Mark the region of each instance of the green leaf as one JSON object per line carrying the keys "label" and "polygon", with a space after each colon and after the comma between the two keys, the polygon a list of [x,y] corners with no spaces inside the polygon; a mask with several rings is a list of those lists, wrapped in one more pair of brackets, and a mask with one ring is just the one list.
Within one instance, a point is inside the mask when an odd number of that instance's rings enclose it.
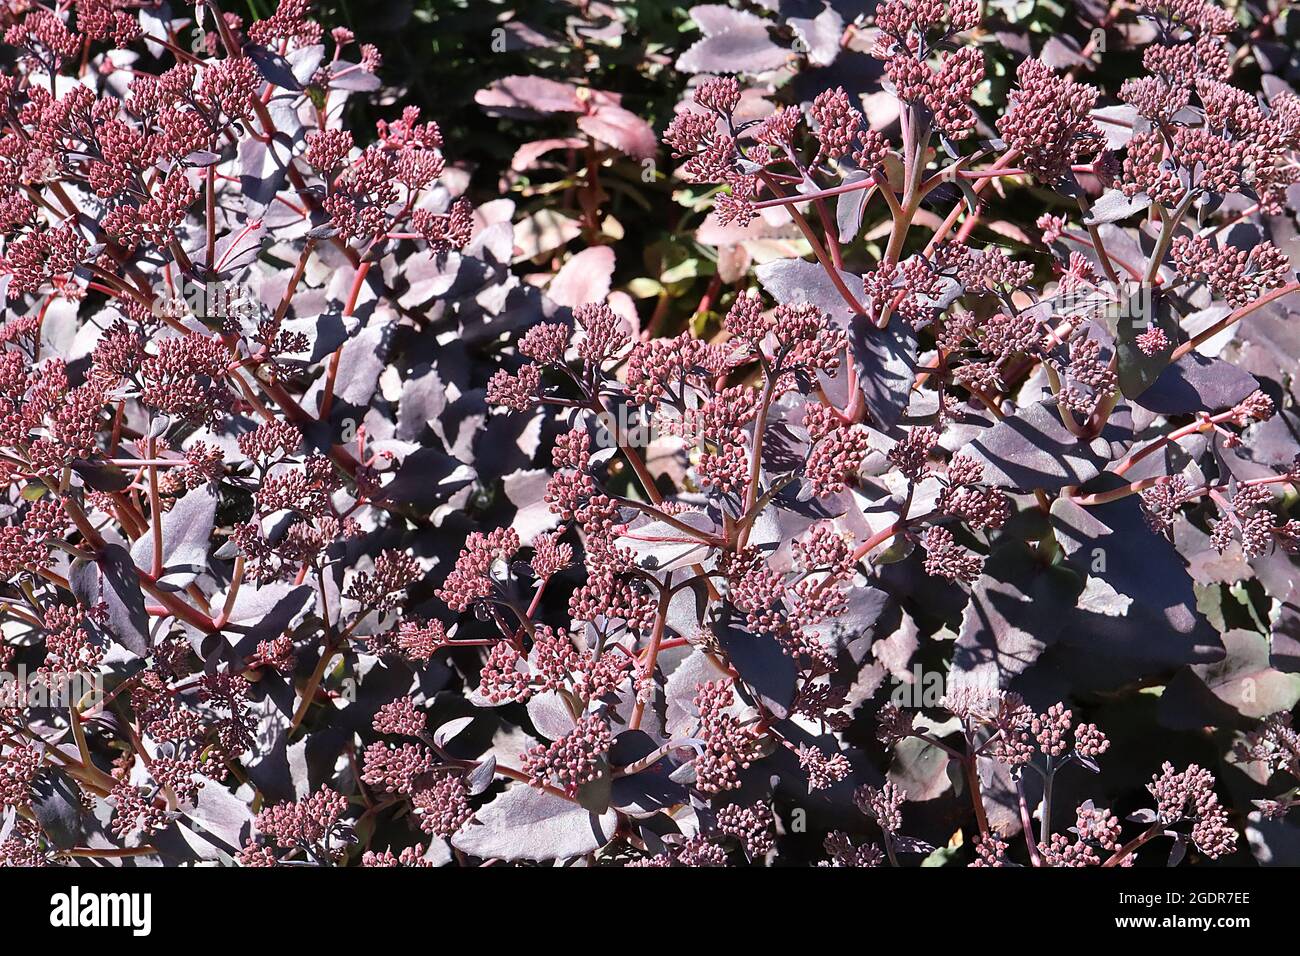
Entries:
{"label": "green leaf", "polygon": [[638,299],[650,298],[661,294],[664,290],[661,283],[652,278],[646,277],[638,277],[627,283],[626,289],[629,294]]}
{"label": "green leaf", "polygon": [[1170,342],[1178,341],[1179,330],[1168,301],[1157,289],[1141,289],[1131,297],[1115,319],[1115,332],[1120,390],[1127,397],[1133,398],[1145,392],[1159,377],[1169,362],[1169,352],[1162,352],[1149,357],[1136,344],[1136,338],[1154,325],[1162,329]]}
{"label": "green leaf", "polygon": [[937,848],[924,859],[921,864],[922,867],[940,867],[948,865],[959,857],[960,853],[960,847],[952,847],[947,846]]}
{"label": "green leaf", "polygon": [[700,273],[700,264],[698,259],[689,258],[665,270],[660,276],[660,280],[664,285],[668,285],[697,277]]}
{"label": "green leaf", "polygon": [[27,501],[37,501],[47,493],[48,489],[43,483],[34,482],[24,485],[21,492],[21,497]]}

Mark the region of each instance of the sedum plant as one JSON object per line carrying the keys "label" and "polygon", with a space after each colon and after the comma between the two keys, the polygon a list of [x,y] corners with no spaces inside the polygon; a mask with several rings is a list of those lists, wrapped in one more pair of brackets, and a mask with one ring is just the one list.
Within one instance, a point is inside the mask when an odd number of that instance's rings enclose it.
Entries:
{"label": "sedum plant", "polygon": [[[1267,70],[1261,40],[1282,15],[1188,0],[1111,8],[1134,55],[1107,71],[1104,39],[1036,51],[999,48],[1003,10],[968,1],[881,4],[870,16],[706,4],[690,12],[701,33],[676,61],[690,88],[656,145],[618,92],[514,74],[479,92],[497,115],[572,119],[563,139],[524,142],[509,175],[476,177],[492,189],[557,149],[583,225],[545,248],[534,233],[549,209],[476,194],[435,121],[401,103],[371,131],[350,126],[350,99],[383,103],[382,52],[292,1],[247,20],[212,3],[92,2],[7,8],[0,89],[1,422],[4,699],[0,699],[0,857],[4,862],[427,866],[444,864],[1116,866],[1250,861],[1246,846],[1284,853],[1295,802],[1295,746],[1300,466],[1289,306],[1299,286],[1288,254],[1300,149],[1300,99]],[[702,305],[679,333],[662,300],[646,323],[617,277],[599,170],[664,157],[719,253]],[[869,64],[878,88],[851,92],[831,79],[838,63]],[[524,272],[552,254],[553,273]]]}

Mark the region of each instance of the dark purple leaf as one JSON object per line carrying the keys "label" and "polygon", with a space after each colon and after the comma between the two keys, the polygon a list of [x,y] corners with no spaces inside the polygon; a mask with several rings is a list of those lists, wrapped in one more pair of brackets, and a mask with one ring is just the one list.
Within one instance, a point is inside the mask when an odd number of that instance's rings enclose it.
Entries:
{"label": "dark purple leaf", "polygon": [[90,608],[103,600],[107,610],[106,629],[115,640],[128,650],[140,657],[147,656],[150,644],[149,620],[134,563],[126,549],[119,545],[109,543],[95,562],[83,561],[74,562],[69,576],[73,591],[81,603]]}
{"label": "dark purple leaf", "polygon": [[1170,355],[1167,350],[1148,355],[1137,345],[1137,337],[1153,327],[1159,328],[1171,344],[1179,341],[1180,335],[1177,319],[1171,310],[1168,298],[1157,289],[1153,291],[1144,288],[1130,297],[1116,320],[1115,343],[1118,376],[1121,393],[1130,398],[1143,393],[1158,379],[1168,364]]}
{"label": "dark purple leaf", "polygon": [[122,491],[131,484],[131,479],[121,468],[107,463],[83,460],[71,462],[70,467],[90,489],[109,493]]}
{"label": "dark purple leaf", "polygon": [[1154,383],[1134,399],[1135,404],[1162,415],[1178,415],[1204,411],[1214,412],[1234,406],[1258,388],[1258,383],[1253,375],[1228,362],[1191,352],[1164,369]]}
{"label": "dark purple leaf", "polygon": [[1192,583],[1180,556],[1168,541],[1150,531],[1134,496],[1085,509],[1060,498],[1052,506],[1052,523],[1068,564],[1085,581],[1077,615],[1062,623],[1060,641],[1092,656],[1094,664],[1080,669],[1108,671],[1117,680],[1131,661],[1134,673],[1183,664],[1204,664],[1222,659],[1224,651],[1220,637],[1199,612]]}
{"label": "dark purple leaf", "polygon": [[[161,516],[163,548],[162,573],[158,578],[159,585],[170,590],[181,590],[196,579],[207,567],[209,544],[214,527],[218,496],[212,484],[204,484],[192,490],[179,499],[173,507]],[[144,533],[134,543],[131,550],[132,558],[138,567],[151,574],[154,558],[153,533]]]}
{"label": "dark purple leaf", "polygon": [[648,817],[657,813],[668,811],[673,807],[687,802],[687,792],[683,783],[673,779],[676,768],[667,760],[661,760],[635,775],[619,777],[613,781],[610,797],[610,805],[633,817]]}
{"label": "dark purple leaf", "polygon": [[844,20],[840,13],[828,5],[822,12],[812,19],[791,17],[786,20],[787,25],[793,30],[800,43],[801,50],[807,54],[810,63],[817,66],[829,66],[839,54],[844,30]]}
{"label": "dark purple leaf", "polygon": [[243,52],[251,59],[261,75],[271,84],[292,91],[301,91],[302,87],[295,76],[292,65],[284,56],[260,44],[244,44]]}
{"label": "dark purple leaf", "polygon": [[796,668],[793,660],[783,650],[775,638],[767,634],[753,632],[745,626],[743,618],[728,604],[723,607],[713,628],[715,636],[742,680],[756,695],[765,708],[779,718],[787,716],[796,693]]}
{"label": "dark purple leaf", "polygon": [[617,816],[612,810],[600,815],[592,814],[578,804],[516,782],[476,814],[476,820],[462,828],[452,839],[452,845],[463,852],[482,859],[500,859],[506,861],[568,859],[586,854],[602,847],[611,840],[616,830]]}
{"label": "dark purple leaf", "polygon": [[398,469],[396,476],[383,490],[383,498],[388,501],[430,508],[445,501],[451,494],[469,484],[474,476],[459,461],[436,448],[424,447],[407,456]]}
{"label": "dark purple leaf", "polygon": [[1097,476],[1105,465],[1123,449],[1117,444],[1128,437],[1122,429],[1113,423],[1108,425],[1098,438],[1086,443],[1071,432],[1062,422],[1056,409],[1044,401],[1028,406],[999,422],[974,439],[963,451],[984,463],[986,481],[1000,487],[1024,490],[1054,491],[1066,486],[1081,484]]}
{"label": "dark purple leaf", "polygon": [[898,423],[908,405],[915,373],[917,342],[916,333],[908,323],[896,319],[885,329],[879,329],[863,316],[854,316],[849,327],[849,348],[857,368],[858,385],[873,423],[881,430],[888,431]]}
{"label": "dark purple leaf", "polygon": [[1271,632],[1271,661],[1273,666],[1282,671],[1289,673],[1300,673],[1300,582],[1292,585],[1290,592],[1281,603],[1281,610]]}
{"label": "dark purple leaf", "polygon": [[769,38],[768,21],[749,13],[718,5],[692,7],[691,15],[706,35],[679,56],[676,66],[683,73],[739,73],[753,75],[777,68],[786,62],[788,53]]}
{"label": "dark purple leaf", "polygon": [[1175,867],[1182,861],[1185,856],[1187,848],[1187,841],[1185,837],[1180,834],[1175,839],[1170,851],[1166,865],[1169,867]]}
{"label": "dark purple leaf", "polygon": [[[905,322],[895,321],[885,330],[878,330],[855,312],[831,278],[818,263],[791,258],[776,260],[757,267],[755,273],[766,292],[782,305],[813,305],[829,315],[833,326],[848,331],[851,353],[858,366],[860,387],[873,422],[884,431],[897,423],[908,403],[915,365],[916,334]],[[844,286],[853,294],[862,290],[861,277],[841,271]]]}
{"label": "dark purple leaf", "polygon": [[1005,686],[1035,663],[1045,648],[1056,639],[1063,609],[1073,605],[1077,584],[1069,575],[1041,568],[1024,547],[1013,545],[995,552],[985,564],[984,572],[971,588],[970,601],[963,615],[953,657],[954,679],[959,686]]}
{"label": "dark purple leaf", "polygon": [[47,765],[39,774],[31,789],[30,802],[32,813],[44,833],[58,849],[67,849],[81,844],[85,830],[85,821],[83,811],[83,800],[79,787],[61,770]]}

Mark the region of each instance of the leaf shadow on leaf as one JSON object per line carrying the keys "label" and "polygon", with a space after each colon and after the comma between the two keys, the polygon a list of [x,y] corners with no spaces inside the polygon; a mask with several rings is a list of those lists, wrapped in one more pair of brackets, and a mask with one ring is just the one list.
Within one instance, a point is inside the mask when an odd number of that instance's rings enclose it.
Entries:
{"label": "leaf shadow on leaf", "polygon": [[36,777],[31,790],[31,810],[44,833],[55,846],[61,849],[67,849],[82,844],[87,825],[82,807],[81,791],[65,772],[57,768],[45,767]]}
{"label": "leaf shadow on leaf", "polygon": [[[610,805],[634,817],[648,816],[687,802],[688,794],[684,786],[670,779],[675,765],[665,757],[635,775],[617,777],[612,783]],[[616,767],[626,766],[651,754],[659,745],[651,736],[639,730],[627,730],[617,736],[609,754],[610,764]]]}
{"label": "leaf shadow on leaf", "polygon": [[1070,432],[1062,422],[1055,408],[1046,402],[1039,402],[1022,409],[1015,415],[1009,416],[976,437],[963,451],[985,464],[985,480],[1000,487],[1028,490],[1054,491],[1069,485],[1080,485],[1097,476],[1105,465],[1123,451],[1133,435],[1121,408],[1095,440],[1085,442]]}
{"label": "leaf shadow on leaf", "polygon": [[878,566],[876,573],[876,584],[884,589],[898,601],[909,601],[925,613],[953,626],[957,625],[968,602],[968,593],[955,583],[925,571],[921,549],[916,548],[900,559]]}
{"label": "leaf shadow on leaf", "polygon": [[254,589],[241,589],[231,613],[231,623],[224,629],[234,635],[232,652],[234,660],[242,662],[252,657],[259,642],[273,639],[286,631],[307,608],[314,595],[311,585],[304,584],[295,587],[287,583]]}
{"label": "leaf shadow on leaf", "polygon": [[1067,573],[1046,569],[1019,543],[998,549],[987,559],[983,574],[974,582],[953,653],[952,668],[955,687],[1006,688],[1037,661],[1045,648],[1056,640],[1063,607],[1073,607],[1079,584]]}
{"label": "leaf shadow on leaf", "polygon": [[437,448],[423,447],[407,456],[398,469],[395,477],[382,491],[381,496],[383,500],[429,510],[445,501],[451,494],[470,483],[473,475],[462,472],[461,463]]}
{"label": "leaf shadow on leaf", "polygon": [[851,769],[844,779],[826,788],[809,792],[807,772],[800,766],[796,753],[787,747],[778,747],[764,762],[763,772],[778,796],[807,811],[809,828],[813,830],[830,829],[860,830],[865,819],[852,800],[854,791],[863,784],[879,786],[884,782],[884,776],[868,759],[864,752],[856,748],[842,746],[832,734],[815,734],[793,720],[783,720],[776,727],[785,740],[797,750],[802,745],[826,754],[841,753],[849,760]]}
{"label": "leaf shadow on leaf", "polygon": [[769,711],[782,718],[788,714],[796,693],[797,668],[794,661],[785,653],[776,639],[769,634],[755,633],[747,628],[742,615],[729,603],[724,603],[713,625],[713,631],[721,647],[747,687],[754,692]]}
{"label": "leaf shadow on leaf", "polygon": [[1134,403],[1148,410],[1164,415],[1179,415],[1202,411],[1217,411],[1233,406],[1256,390],[1258,383],[1252,375],[1225,361],[1208,357],[1192,352],[1164,368],[1152,384],[1133,399]]}
{"label": "leaf shadow on leaf", "polygon": [[1279,616],[1272,628],[1270,637],[1272,665],[1279,670],[1289,673],[1300,673],[1300,582],[1292,585],[1291,590],[1283,601]]}
{"label": "leaf shadow on leaf", "polygon": [[887,592],[867,584],[854,582],[847,594],[848,608],[844,613],[817,626],[818,642],[831,653],[847,648],[864,638],[874,635],[878,624],[887,607],[891,607],[891,597]]}
{"label": "leaf shadow on leaf", "polygon": [[879,329],[862,316],[854,316],[849,324],[849,348],[857,368],[857,381],[870,416],[880,430],[888,432],[898,423],[907,407],[916,366],[917,335],[908,323],[896,318],[886,329]]}
{"label": "leaf shadow on leaf", "polygon": [[149,620],[135,565],[128,551],[120,545],[110,543],[105,547],[96,561],[78,561],[73,564],[69,577],[72,589],[80,602],[89,607],[103,602],[107,608],[106,631],[123,647],[140,657],[147,656],[150,645]]}
{"label": "leaf shadow on leaf", "polygon": [[1232,629],[1221,635],[1227,652],[1223,659],[1209,664],[1193,665],[1181,668],[1160,698],[1159,718],[1164,725],[1176,729],[1190,730],[1206,726],[1250,728],[1260,719],[1273,713],[1291,710],[1300,698],[1300,677],[1282,672],[1270,666],[1269,638],[1252,630]]}
{"label": "leaf shadow on leaf", "polygon": [[[1085,510],[1061,498],[1053,505],[1052,520],[1057,540],[1066,554],[1062,568],[1077,576],[1080,587],[1077,600],[1057,605],[1054,644],[1044,652],[1032,676],[1048,695],[1112,690],[1133,682],[1162,677],[1187,664],[1209,664],[1222,659],[1226,650],[1218,633],[1198,610],[1193,584],[1181,557],[1167,540],[1149,531],[1136,499],[1129,497]],[[1022,682],[1018,689],[1040,704],[1032,683]]]}

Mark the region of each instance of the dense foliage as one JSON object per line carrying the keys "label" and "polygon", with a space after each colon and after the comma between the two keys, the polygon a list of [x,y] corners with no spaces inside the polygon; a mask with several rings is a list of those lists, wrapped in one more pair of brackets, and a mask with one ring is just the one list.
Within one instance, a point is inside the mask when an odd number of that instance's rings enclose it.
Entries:
{"label": "dense foliage", "polygon": [[1290,720],[1300,696],[1300,429],[1295,240],[1300,193],[1300,57],[1285,2],[1097,0],[756,0],[678,8],[663,2],[333,4],[11,0],[0,7],[0,481],[0,862],[7,864],[440,865],[444,864],[1125,866],[1300,863],[1300,742]]}

